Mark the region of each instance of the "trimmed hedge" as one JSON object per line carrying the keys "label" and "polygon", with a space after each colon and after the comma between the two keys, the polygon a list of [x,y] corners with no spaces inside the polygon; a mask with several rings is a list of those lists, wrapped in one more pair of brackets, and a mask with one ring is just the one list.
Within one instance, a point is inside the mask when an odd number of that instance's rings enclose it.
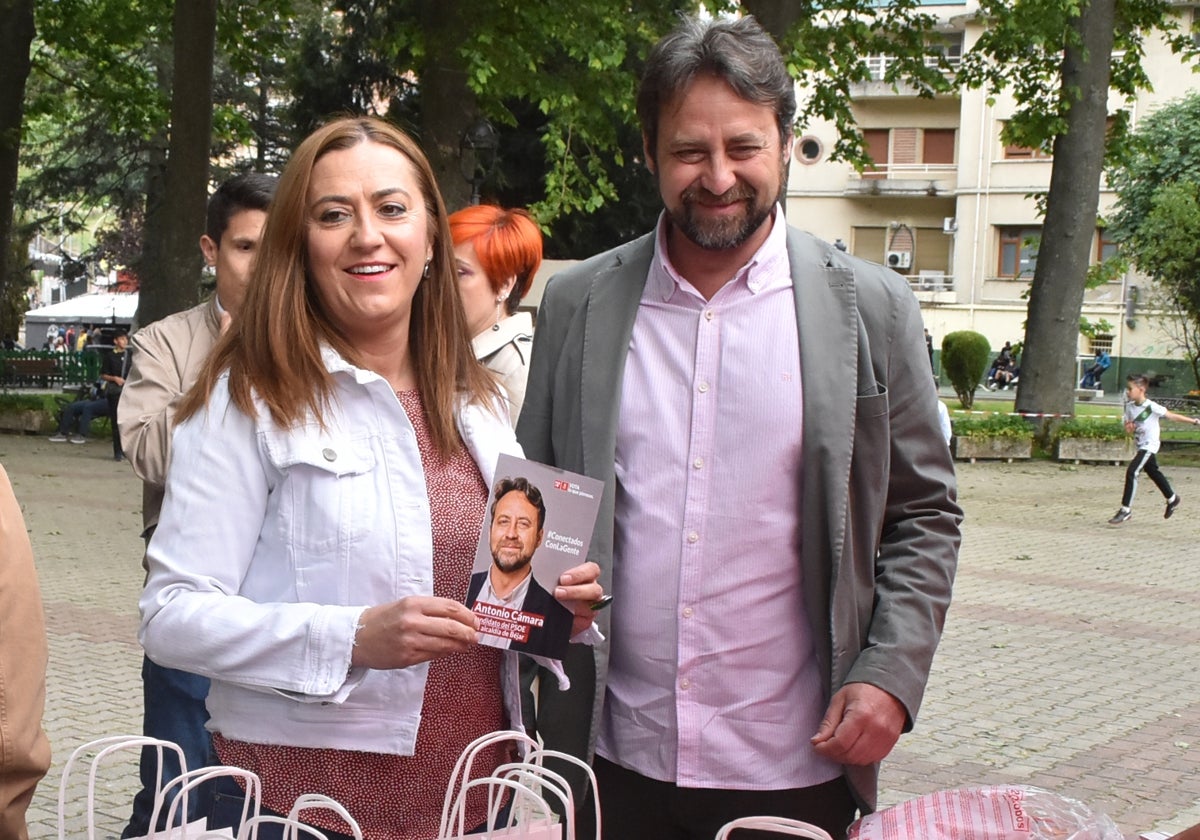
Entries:
{"label": "trimmed hedge", "polygon": [[949,378],[963,408],[969,410],[973,404],[975,390],[982,381],[987,369],[991,350],[987,338],[981,334],[973,331],[958,331],[945,334],[942,343],[942,367]]}

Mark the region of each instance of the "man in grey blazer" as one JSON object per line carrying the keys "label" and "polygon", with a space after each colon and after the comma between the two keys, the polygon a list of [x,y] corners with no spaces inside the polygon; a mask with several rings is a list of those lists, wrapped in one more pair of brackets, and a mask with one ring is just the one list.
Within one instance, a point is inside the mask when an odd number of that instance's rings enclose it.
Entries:
{"label": "man in grey blazer", "polygon": [[841,838],[856,813],[875,808],[879,764],[916,717],[949,603],[960,537],[952,461],[940,436],[918,305],[903,278],[785,225],[780,206],[795,109],[794,85],[771,38],[751,19],[683,22],[652,50],[637,98],[647,166],[656,178],[666,208],[655,231],[553,277],[542,300],[518,437],[528,457],[604,480],[605,493],[589,552],[615,602],[600,619],[610,642],[591,649],[573,646],[566,660],[572,691],[541,690],[536,726],[548,746],[595,759],[606,838],[711,838],[726,820],[762,812],[807,820]]}

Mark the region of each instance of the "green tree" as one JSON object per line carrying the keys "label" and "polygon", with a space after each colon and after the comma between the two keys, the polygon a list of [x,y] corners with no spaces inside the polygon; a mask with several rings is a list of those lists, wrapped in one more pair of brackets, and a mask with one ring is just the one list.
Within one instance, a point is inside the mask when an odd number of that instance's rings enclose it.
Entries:
{"label": "green tree", "polygon": [[1191,60],[1197,51],[1188,33],[1181,31],[1172,4],[1163,0],[981,0],[979,13],[987,29],[964,58],[959,81],[995,92],[1011,89],[1019,108],[1005,128],[1004,141],[1052,150],[1054,162],[1049,190],[1045,197],[1041,246],[1029,297],[1023,358],[1016,410],[1029,413],[1069,413],[1073,410],[1076,347],[1083,292],[1087,284],[1092,236],[1096,226],[1100,178],[1107,143],[1116,147],[1123,137],[1127,113],[1116,113],[1112,130],[1107,132],[1110,89],[1128,98],[1150,86],[1141,62],[1145,38],[1162,35],[1174,51]]}
{"label": "green tree", "polygon": [[1161,107],[1142,122],[1128,144],[1126,153],[1108,169],[1108,179],[1119,200],[1110,226],[1125,258],[1154,280],[1157,291],[1176,321],[1170,332],[1191,364],[1196,383],[1200,387],[1200,247],[1196,246],[1200,239],[1200,94],[1193,94]]}

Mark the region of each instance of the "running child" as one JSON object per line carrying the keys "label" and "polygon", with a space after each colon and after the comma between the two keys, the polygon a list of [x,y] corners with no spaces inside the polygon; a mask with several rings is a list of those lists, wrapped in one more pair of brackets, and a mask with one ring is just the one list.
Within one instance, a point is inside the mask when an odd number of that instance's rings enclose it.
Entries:
{"label": "running child", "polygon": [[1180,496],[1173,491],[1169,482],[1159,468],[1155,457],[1160,447],[1160,421],[1162,417],[1178,422],[1200,425],[1200,418],[1193,418],[1172,412],[1145,396],[1149,383],[1147,376],[1135,374],[1127,377],[1124,423],[1126,432],[1134,435],[1137,450],[1127,469],[1121,506],[1108,523],[1112,525],[1120,525],[1132,516],[1131,505],[1135,494],[1140,473],[1144,470],[1166,499],[1164,518],[1170,518],[1181,502]]}

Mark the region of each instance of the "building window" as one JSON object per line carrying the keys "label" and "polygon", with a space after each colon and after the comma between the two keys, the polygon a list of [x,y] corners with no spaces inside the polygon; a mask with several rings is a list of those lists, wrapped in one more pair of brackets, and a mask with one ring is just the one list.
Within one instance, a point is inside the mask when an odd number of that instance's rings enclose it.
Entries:
{"label": "building window", "polygon": [[1045,150],[1016,145],[1005,145],[1003,155],[1005,160],[1041,160],[1052,159],[1052,154]]}
{"label": "building window", "polygon": [[1097,262],[1103,262],[1118,255],[1118,246],[1115,240],[1110,238],[1111,234],[1103,227],[1097,228],[1097,252],[1096,254]]}
{"label": "building window", "polygon": [[1092,337],[1090,341],[1092,354],[1102,352],[1111,354],[1113,349],[1114,339],[1114,335],[1100,334]]}
{"label": "building window", "polygon": [[890,156],[889,147],[890,133],[888,129],[864,129],[863,133],[864,143],[867,154],[871,161],[871,165],[864,170],[863,176],[869,178],[877,178],[886,176]]}
{"label": "building window", "polygon": [[807,135],[797,140],[794,147],[796,159],[801,163],[807,165],[817,164],[823,158],[823,145],[819,139],[811,135]]}
{"label": "building window", "polygon": [[1031,279],[1035,271],[1041,232],[1040,228],[1003,227],[999,229],[999,254],[998,277],[1009,278]]}
{"label": "building window", "polygon": [[923,134],[923,162],[927,164],[953,164],[955,160],[955,129],[924,129]]}
{"label": "building window", "polygon": [[[1005,144],[1003,147],[1003,159],[1008,160],[1045,160],[1052,159],[1052,154],[1049,149],[1035,148],[1028,147],[1015,144]],[[1005,124],[1001,122],[1000,129],[1000,135],[1002,137]]]}

